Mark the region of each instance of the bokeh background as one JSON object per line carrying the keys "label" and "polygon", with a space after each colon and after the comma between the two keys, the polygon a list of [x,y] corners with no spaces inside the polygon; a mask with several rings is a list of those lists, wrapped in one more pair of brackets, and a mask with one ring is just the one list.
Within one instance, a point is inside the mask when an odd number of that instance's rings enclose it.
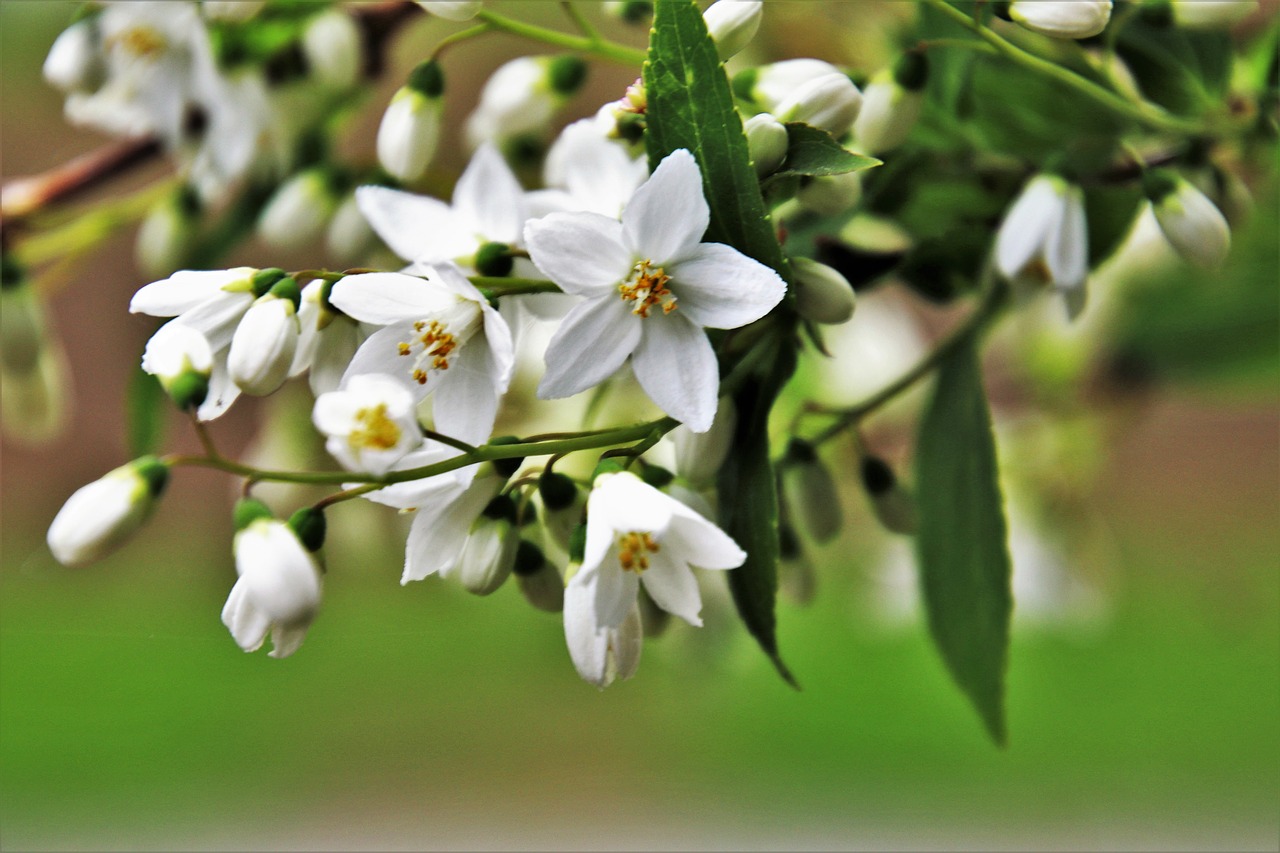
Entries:
{"label": "bokeh background", "polygon": [[[1227,268],[1214,278],[1162,271],[1164,336],[1126,331],[1151,356],[1139,390],[1127,383],[1035,435],[1049,436],[1062,464],[1035,466],[1040,443],[1001,439],[1007,461],[1027,461],[1017,488],[1042,497],[1070,479],[1070,510],[1019,526],[1018,569],[1025,599],[1015,626],[1009,686],[1010,747],[994,749],[934,655],[899,569],[902,547],[882,534],[852,486],[842,537],[811,554],[819,584],[809,607],[784,599],[779,614],[782,650],[805,689],[789,690],[738,626],[721,592],[711,588],[702,632],[677,626],[647,644],[637,677],[599,693],[576,678],[556,617],[530,609],[511,584],[485,600],[432,580],[401,589],[396,520],[364,505],[333,510],[324,609],[299,654],[283,662],[240,652],[217,617],[233,579],[228,511],[234,484],[214,473],[182,469],[148,528],[103,564],[75,572],[58,567],[43,544],[46,524],[72,490],[124,460],[124,389],[151,324],[126,312],[128,296],[143,282],[133,266],[131,230],[79,265],[52,297],[51,311],[72,367],[75,412],[69,431],[49,444],[5,441],[0,504],[0,839],[2,849],[685,848],[1276,849],[1280,844],[1280,457],[1276,384],[1277,267],[1275,186],[1254,187],[1257,210]],[[0,151],[5,179],[48,168],[103,141],[62,123],[60,99],[38,76],[45,52],[74,9],[72,3],[0,1]],[[767,32],[771,51],[841,60],[877,54],[876,25],[900,12],[863,3],[789,5]],[[451,115],[459,119],[488,71],[525,46],[498,38],[451,54]],[[1244,294],[1256,323],[1239,328],[1209,313],[1171,321],[1167,302],[1182,292],[1213,306]],[[267,407],[241,404],[216,429],[229,450],[248,449]],[[572,109],[584,115],[629,82],[626,69],[599,69]],[[399,69],[448,26],[425,18],[396,43]],[[1017,397],[1005,386],[1012,343],[992,356],[996,399]],[[889,422],[872,437],[905,456],[906,428]],[[369,99],[369,131],[395,80],[388,79]],[[905,297],[898,301],[929,330],[937,314]],[[456,173],[466,155],[453,151],[441,163]],[[369,132],[354,134],[353,150],[371,150]],[[1225,340],[1250,357],[1218,357]],[[176,421],[170,443],[193,446]],[[853,471],[847,448],[832,461]],[[243,259],[267,266],[251,245]]]}

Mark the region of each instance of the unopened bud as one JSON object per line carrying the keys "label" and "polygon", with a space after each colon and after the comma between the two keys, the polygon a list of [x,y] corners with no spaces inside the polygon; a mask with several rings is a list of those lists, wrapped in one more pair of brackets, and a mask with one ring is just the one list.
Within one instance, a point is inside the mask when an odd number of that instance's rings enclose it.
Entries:
{"label": "unopened bud", "polygon": [[856,301],[854,291],[847,279],[832,267],[804,257],[798,257],[791,260],[795,276],[796,309],[800,316],[813,322],[828,324],[840,324],[848,321],[853,316]]}
{"label": "unopened bud", "polygon": [[744,130],[747,138],[750,155],[757,175],[763,177],[773,173],[785,160],[789,144],[789,139],[785,126],[769,113],[760,113],[744,122]]}
{"label": "unopened bud", "polygon": [[171,321],[160,328],[147,343],[142,359],[142,369],[155,377],[176,405],[183,410],[193,410],[199,407],[207,397],[213,365],[213,354],[205,336],[198,331],[177,321]]}
{"label": "unopened bud", "polygon": [[564,591],[564,583],[558,571],[546,558],[541,548],[532,542],[522,539],[519,544],[515,559],[514,569],[520,589],[526,600],[536,608],[549,612],[559,612],[563,609]]}
{"label": "unopened bud", "polygon": [[1199,267],[1209,269],[1219,266],[1228,254],[1230,246],[1230,229],[1224,216],[1208,197],[1183,178],[1166,170],[1150,170],[1144,176],[1144,191],[1151,202],[1156,219],[1166,238],[1181,257]]}
{"label": "unopened bud", "polygon": [[833,539],[841,528],[843,519],[838,490],[830,471],[818,457],[812,445],[799,439],[792,439],[781,467],[782,492],[791,514],[815,541],[822,543]]}
{"label": "unopened bud", "polygon": [[916,531],[917,522],[914,498],[900,483],[891,468],[880,458],[868,455],[862,459],[860,475],[863,485],[871,501],[873,512],[884,527],[892,532],[913,536]]}
{"label": "unopened bud", "polygon": [[[867,154],[879,154],[897,147],[907,138],[918,119],[923,107],[923,93],[918,89],[905,88],[898,80],[898,66],[891,72],[881,72],[864,91],[862,107],[853,128],[855,145],[860,152]],[[924,62],[922,54],[909,53],[904,56],[918,57],[920,62]],[[917,75],[909,68],[905,75],[910,78]]]}
{"label": "unopened bud", "polygon": [[1084,39],[1100,34],[1108,24],[1112,10],[1112,0],[1015,0],[1009,6],[1008,12],[1009,18],[1027,29],[1053,38],[1070,39]]}
{"label": "unopened bud", "polygon": [[98,22],[95,17],[80,19],[67,27],[55,40],[44,63],[42,70],[44,78],[52,85],[65,93],[80,92],[92,92],[98,89],[106,79],[107,69],[101,45]]}
{"label": "unopened bud", "polygon": [[475,595],[488,595],[497,590],[512,572],[520,540],[519,531],[515,524],[515,503],[508,495],[499,495],[493,499],[473,525],[455,570],[463,586]]}
{"label": "unopened bud", "polygon": [[324,544],[327,527],[327,523],[323,510],[312,507],[305,507],[298,510],[290,517],[288,524],[297,536],[300,542],[311,552],[318,552]]}
{"label": "unopened bud", "polygon": [[802,122],[826,130],[837,138],[849,131],[858,116],[862,103],[862,94],[845,74],[837,71],[806,82],[782,100],[772,112],[783,122]]}
{"label": "unopened bud", "polygon": [[301,331],[297,315],[300,294],[293,278],[285,278],[276,283],[268,293],[254,301],[236,328],[228,354],[228,369],[231,379],[245,393],[256,396],[265,396],[277,390],[288,377],[296,351]]}
{"label": "unopened bud", "polygon": [[383,116],[377,136],[377,150],[379,161],[386,171],[401,181],[413,181],[422,175],[436,152],[440,135],[443,105],[444,78],[438,64],[432,60],[421,64],[412,72],[406,85],[397,91]]}
{"label": "unopened bud", "polygon": [[603,6],[607,13],[627,24],[634,25],[646,24],[652,19],[654,12],[654,5],[652,0],[606,0]]}
{"label": "unopened bud", "polygon": [[759,28],[762,16],[762,0],[718,0],[703,13],[708,31],[715,44],[720,58],[723,62],[740,52],[755,35]]}
{"label": "unopened bud", "polygon": [[860,173],[851,172],[843,174],[808,178],[801,185],[795,197],[802,207],[820,215],[835,216],[850,210],[860,201],[862,190]]}
{"label": "unopened bud", "polygon": [[196,241],[202,207],[197,193],[191,187],[184,187],[170,197],[162,200],[153,207],[140,226],[135,246],[135,255],[139,268],[150,276],[160,278],[187,266],[187,259]]}
{"label": "unopened bud", "polygon": [[364,48],[361,32],[351,15],[339,8],[331,8],[316,15],[308,21],[302,36],[302,49],[313,77],[322,84],[340,90],[350,89],[359,82],[364,62]]}
{"label": "unopened bud", "polygon": [[713,482],[732,447],[737,423],[737,413],[731,397],[723,397],[718,400],[716,413],[710,429],[702,433],[695,433],[682,424],[673,429],[669,435],[674,447],[677,473],[696,487],[708,486]]}
{"label": "unopened bud", "polygon": [[167,482],[169,467],[152,456],[140,458],[110,472],[100,479],[80,488],[68,499],[50,525],[47,536],[47,542],[55,558],[66,566],[75,567],[82,566],[106,556],[127,541],[148,517]]}
{"label": "unopened bud", "polygon": [[337,206],[340,194],[334,176],[324,168],[311,168],[298,173],[280,186],[265,206],[258,222],[258,235],[267,245],[280,250],[296,250],[312,244],[323,235],[329,220]]}

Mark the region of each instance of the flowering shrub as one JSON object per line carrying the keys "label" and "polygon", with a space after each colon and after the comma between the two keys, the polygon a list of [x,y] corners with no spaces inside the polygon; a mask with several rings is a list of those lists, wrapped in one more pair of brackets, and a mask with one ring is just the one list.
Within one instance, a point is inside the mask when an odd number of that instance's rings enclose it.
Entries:
{"label": "flowering shrub", "polygon": [[[325,515],[358,498],[410,514],[402,583],[438,574],[480,596],[494,593],[513,575],[532,605],[563,614],[568,653],[584,680],[602,687],[635,673],[644,639],[671,614],[699,627],[704,585],[725,579],[743,624],[789,682],[774,617],[779,578],[812,594],[805,553],[842,533],[842,491],[860,487],[885,530],[914,538],[928,624],[945,663],[995,739],[1004,739],[1003,688],[1013,601],[1006,511],[979,347],[997,320],[1060,296],[1070,317],[1088,323],[1090,281],[1138,220],[1150,220],[1178,255],[1205,269],[1224,263],[1244,192],[1237,166],[1250,151],[1275,151],[1275,32],[1233,40],[1226,29],[1252,11],[1251,3],[922,2],[903,19],[897,54],[883,69],[796,56],[760,61],[761,21],[789,9],[753,0],[562,5],[572,32],[527,22],[480,3],[89,3],[51,47],[43,74],[66,95],[67,119],[126,139],[79,170],[6,184],[2,330],[5,431],[52,434],[59,417],[62,362],[37,289],[58,234],[39,235],[32,215],[160,153],[174,161],[174,177],[118,204],[140,218],[139,265],[157,277],[131,296],[130,312],[165,319],[140,355],[147,381],[131,409],[136,420],[158,418],[164,395],[188,416],[205,452],[186,456],[139,445],[138,458],[73,494],[48,530],[55,558],[79,566],[113,551],[143,524],[174,468],[202,465],[246,480],[236,511],[235,580],[222,615],[236,643],[253,652],[271,635],[275,658],[295,653],[321,608]],[[949,333],[861,399],[837,406],[806,399],[796,364],[831,357],[841,372],[874,374],[872,360],[843,362],[834,344],[862,294],[895,280],[925,300],[962,305]],[[268,396],[306,375],[315,399],[310,419],[337,469],[286,471],[232,460],[216,450],[214,422],[243,396]],[[452,44],[509,32],[559,52],[517,58],[495,70],[462,128],[445,125]],[[516,377],[528,361],[540,372],[533,395],[551,401],[627,387],[651,416],[636,421],[564,402],[557,433],[493,435],[528,389]],[[863,426],[925,377],[935,379],[919,420],[911,487],[870,443]],[[378,165],[342,159],[333,143],[341,124],[377,73],[404,74],[371,141]],[[460,24],[410,70],[383,68],[395,32],[424,11]],[[559,128],[594,61],[629,65],[638,76],[625,93]],[[218,267],[221,258],[255,232],[267,250],[324,251],[343,268]],[[332,485],[332,494],[283,518],[251,494],[255,483]],[[474,153],[447,200],[425,192],[440,146],[464,141]],[[644,48],[604,38],[595,18],[652,24]],[[828,447],[851,439],[857,461],[852,477],[837,476]],[[874,346],[894,347],[891,317]]]}

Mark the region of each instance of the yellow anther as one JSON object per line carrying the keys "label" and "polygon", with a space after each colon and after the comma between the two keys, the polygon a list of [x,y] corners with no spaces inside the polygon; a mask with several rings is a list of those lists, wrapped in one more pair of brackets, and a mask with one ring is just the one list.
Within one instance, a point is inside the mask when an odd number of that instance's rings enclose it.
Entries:
{"label": "yellow anther", "polygon": [[670,278],[661,267],[654,269],[650,260],[644,260],[636,264],[631,278],[619,285],[619,291],[623,300],[635,303],[632,313],[642,318],[648,318],[651,307],[660,306],[664,314],[668,314],[677,308],[677,298],[666,286]]}
{"label": "yellow anther", "polygon": [[397,344],[399,356],[406,356],[410,355],[411,351],[410,345],[405,342],[400,342]]}
{"label": "yellow anther", "polygon": [[125,51],[139,57],[152,57],[161,53],[166,49],[167,43],[164,37],[153,28],[145,26],[136,26],[117,34],[108,43],[109,47],[121,46]]}
{"label": "yellow anther", "polygon": [[400,440],[402,432],[399,426],[388,417],[386,403],[380,403],[373,407],[356,410],[355,419],[360,426],[352,431],[349,438],[350,446],[354,449],[368,449],[387,450],[396,446]]}
{"label": "yellow anther", "polygon": [[651,533],[633,531],[620,534],[618,538],[618,551],[621,568],[625,571],[632,571],[639,575],[650,566],[648,555],[659,551],[659,545],[655,542]]}

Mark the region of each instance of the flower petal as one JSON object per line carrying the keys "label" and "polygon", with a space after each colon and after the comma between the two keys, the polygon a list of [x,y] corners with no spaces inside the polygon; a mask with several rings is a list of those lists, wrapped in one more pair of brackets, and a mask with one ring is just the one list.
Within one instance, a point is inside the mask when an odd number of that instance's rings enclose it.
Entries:
{"label": "flower petal", "polygon": [[205,336],[212,349],[216,351],[229,345],[239,323],[256,300],[251,292],[229,294],[219,293],[180,315],[182,324],[198,331]]}
{"label": "flower petal", "polygon": [[611,565],[608,556],[600,570],[583,577],[583,583],[593,583],[595,590],[595,617],[599,626],[613,628],[620,626],[630,610],[637,602],[639,587],[639,580],[635,573],[622,570],[616,559]]}
{"label": "flower petal", "polygon": [[642,320],[632,314],[620,298],[606,297],[585,302],[572,309],[548,345],[546,356],[547,370],[539,385],[538,396],[547,399],[567,397],[599,384],[619,369],[640,341]]}
{"label": "flower petal", "polygon": [[357,204],[375,232],[397,255],[406,260],[431,262],[465,256],[475,252],[476,242],[474,236],[461,229],[452,207],[436,199],[378,186],[363,186],[356,190]]}
{"label": "flower petal", "polygon": [[997,267],[1004,276],[1011,279],[1019,276],[1027,265],[1041,252],[1049,235],[1059,227],[1063,207],[1059,179],[1042,174],[1031,181],[1007,213],[997,234],[996,255]]}
{"label": "flower petal", "polygon": [[593,213],[580,212],[576,213],[554,213],[525,225],[525,241],[532,260],[539,270],[569,293],[584,296],[605,296],[630,275],[634,262],[632,255],[623,245],[622,225],[615,220]]}
{"label": "flower petal", "polygon": [[690,564],[703,569],[733,569],[743,564],[747,555],[730,536],[709,520],[689,508],[682,506],[675,510],[673,518],[663,542]]}
{"label": "flower petal", "polygon": [[206,422],[217,418],[227,411],[241,393],[240,388],[232,381],[227,365],[227,351],[225,347],[221,352],[216,354],[205,400],[197,410],[198,421]]}
{"label": "flower petal", "polygon": [[444,434],[473,445],[483,444],[491,436],[501,394],[495,383],[494,368],[488,348],[480,341],[473,341],[464,350],[447,371],[439,374],[432,405],[436,430]]}
{"label": "flower petal", "polygon": [[644,321],[643,333],[634,354],[632,365],[637,379],[650,398],[665,412],[686,424],[692,432],[701,433],[710,429],[716,412],[719,378],[718,366],[713,350],[703,331],[687,319],[678,316],[673,315],[650,318]]}
{"label": "flower petal", "polygon": [[701,600],[696,579],[687,564],[671,553],[664,542],[658,551],[649,555],[649,566],[641,576],[645,589],[658,607],[679,617],[694,626],[701,626],[702,622],[700,618]]}
{"label": "flower petal", "polygon": [[199,271],[186,270],[173,273],[169,278],[146,285],[136,292],[130,302],[130,312],[147,314],[152,316],[171,317],[190,310],[206,300],[221,294],[224,286],[242,279],[248,279],[254,272],[253,268],[240,267],[227,270]]}
{"label": "flower petal", "polygon": [[448,574],[456,565],[465,546],[472,524],[501,487],[501,478],[489,478],[485,481],[476,481],[455,499],[444,504],[420,509],[413,521],[406,546],[406,562],[401,584],[422,579],[433,573]]}
{"label": "flower petal", "polygon": [[602,688],[610,683],[608,668],[609,629],[597,627],[594,609],[594,582],[587,579],[577,582],[571,582],[565,590],[563,614],[566,643],[572,660],[580,676],[588,682]]}
{"label": "flower petal", "polygon": [[346,314],[360,321],[384,326],[405,321],[419,320],[445,310],[453,301],[452,294],[439,282],[400,273],[380,272],[347,276],[335,283],[330,294],[330,302]]}
{"label": "flower petal", "polygon": [[698,246],[682,260],[665,270],[672,278],[669,286],[677,298],[677,310],[684,313],[698,326],[725,329],[738,328],[761,318],[780,302],[786,291],[786,284],[774,270],[729,246],[715,243],[706,243]]}
{"label": "flower petal", "polygon": [[637,189],[622,214],[623,242],[637,258],[648,259],[660,265],[678,260],[700,243],[709,223],[709,208],[704,196],[701,173],[694,156],[684,149],[676,149],[664,159],[645,183]]}
{"label": "flower petal", "polygon": [[472,226],[475,232],[487,241],[517,245],[521,239],[526,216],[524,192],[506,161],[493,145],[486,143],[477,150],[468,166],[459,179],[454,191],[452,205],[454,213],[462,222]]}
{"label": "flower petal", "polygon": [[1067,289],[1077,288],[1083,284],[1088,274],[1088,238],[1083,193],[1078,187],[1073,186],[1066,189],[1062,204],[1061,220],[1056,228],[1049,232],[1045,248],[1045,261],[1051,275],[1052,283],[1057,287]]}

